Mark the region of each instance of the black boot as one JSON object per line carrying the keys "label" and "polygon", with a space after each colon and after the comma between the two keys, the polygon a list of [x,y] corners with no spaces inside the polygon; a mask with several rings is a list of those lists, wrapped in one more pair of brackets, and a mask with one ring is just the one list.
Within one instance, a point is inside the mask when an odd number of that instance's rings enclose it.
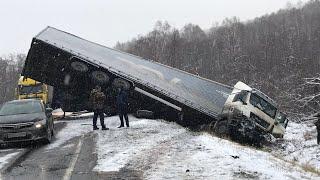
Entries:
{"label": "black boot", "polygon": [[119,127],[117,128],[121,128],[124,127],[123,117],[121,115],[120,118],[120,123],[121,123]]}
{"label": "black boot", "polygon": [[129,122],[128,115],[126,113],[124,117],[125,117],[125,122],[127,127],[129,127]]}
{"label": "black boot", "polygon": [[100,129],[96,126],[93,126],[93,130],[98,130]]}
{"label": "black boot", "polygon": [[109,128],[108,128],[104,126],[103,128],[102,126],[102,130],[109,130]]}

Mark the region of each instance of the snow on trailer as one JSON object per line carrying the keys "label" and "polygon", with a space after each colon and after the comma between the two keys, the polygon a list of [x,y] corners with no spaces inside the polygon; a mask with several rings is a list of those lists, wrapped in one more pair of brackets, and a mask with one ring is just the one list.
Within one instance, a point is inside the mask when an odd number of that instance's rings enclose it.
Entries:
{"label": "snow on trailer", "polygon": [[68,86],[76,88],[70,88],[74,96],[81,96],[84,92],[87,96],[90,89],[94,83],[92,79],[96,79],[107,86],[117,83],[123,83],[119,78],[124,79],[130,82],[135,91],[143,94],[149,97],[165,104],[179,111],[186,107],[216,119],[221,112],[226,101],[232,90],[230,87],[186,72],[129,54],[100,45],[51,27],[48,27],[34,37],[28,54],[23,73],[26,76],[62,89]]}

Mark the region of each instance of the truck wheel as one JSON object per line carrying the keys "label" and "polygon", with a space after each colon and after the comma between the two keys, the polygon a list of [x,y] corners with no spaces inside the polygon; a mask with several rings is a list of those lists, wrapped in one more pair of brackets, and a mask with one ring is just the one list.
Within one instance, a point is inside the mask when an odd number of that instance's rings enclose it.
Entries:
{"label": "truck wheel", "polygon": [[214,128],[216,123],[216,121],[212,121],[212,123],[211,121],[207,127],[207,130],[210,132],[214,132]]}
{"label": "truck wheel", "polygon": [[131,86],[131,84],[127,81],[123,79],[119,78],[118,78],[114,79],[114,80],[112,84],[114,87],[119,88],[121,87],[125,89],[123,90],[129,90]]}
{"label": "truck wheel", "polygon": [[217,121],[215,124],[213,129],[214,129],[215,134],[219,136],[220,137],[221,137],[225,136],[229,134],[228,124],[227,120],[219,120],[221,121]]}
{"label": "truck wheel", "polygon": [[83,63],[78,61],[75,61],[71,63],[71,67],[75,70],[79,72],[87,72],[88,70],[88,66],[87,65]]}
{"label": "truck wheel", "polygon": [[98,81],[100,83],[105,83],[109,82],[110,77],[109,79],[109,77],[105,72],[101,71],[93,71],[92,74],[92,78],[93,76],[94,80]]}
{"label": "truck wheel", "polygon": [[256,137],[255,124],[253,120],[251,119],[242,119],[241,123],[240,121],[240,126],[238,130],[244,137]]}

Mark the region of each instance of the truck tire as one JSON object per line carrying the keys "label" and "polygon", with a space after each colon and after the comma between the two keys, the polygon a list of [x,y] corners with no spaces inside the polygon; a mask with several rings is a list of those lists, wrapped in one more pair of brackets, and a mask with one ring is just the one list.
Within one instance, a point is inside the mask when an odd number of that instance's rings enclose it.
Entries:
{"label": "truck tire", "polygon": [[241,134],[245,137],[247,137],[254,138],[256,136],[255,125],[254,121],[251,119],[245,118],[247,119],[242,119],[242,121],[240,121],[240,125],[238,131],[242,133]]}
{"label": "truck tire", "polygon": [[211,132],[209,133],[214,133],[214,129],[216,121],[211,121],[207,127],[207,131]]}
{"label": "truck tire", "polygon": [[131,86],[130,82],[127,81],[123,79],[119,78],[115,78],[112,84],[114,87],[118,88],[122,87],[124,90],[128,90],[132,87]]}
{"label": "truck tire", "polygon": [[229,134],[228,121],[226,120],[221,120],[217,121],[214,125],[213,130],[214,128],[214,133],[219,137],[227,136]]}
{"label": "truck tire", "polygon": [[71,66],[74,70],[79,72],[83,72],[83,73],[88,71],[88,67],[85,63],[77,61],[75,61],[71,63]]}
{"label": "truck tire", "polygon": [[103,83],[108,83],[110,78],[109,77],[105,72],[101,71],[94,71],[91,73],[94,80],[100,83],[105,84]]}

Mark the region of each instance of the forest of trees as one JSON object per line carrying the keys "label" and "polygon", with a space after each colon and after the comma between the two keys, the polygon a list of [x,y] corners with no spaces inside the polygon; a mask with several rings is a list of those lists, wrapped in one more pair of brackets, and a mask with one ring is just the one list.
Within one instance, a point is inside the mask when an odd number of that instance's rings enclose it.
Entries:
{"label": "forest of trees", "polygon": [[320,87],[320,4],[319,0],[312,0],[305,4],[298,7],[292,6],[274,13],[263,16],[247,22],[242,22],[235,17],[225,19],[220,25],[216,24],[207,30],[201,29],[198,25],[192,24],[187,24],[181,30],[170,26],[167,22],[157,22],[153,30],[147,34],[136,38],[128,42],[122,43],[117,43],[115,48],[130,53],[190,72],[197,75],[233,86],[238,81],[242,81],[264,92],[277,101],[281,108],[283,110],[292,116],[305,112],[310,114],[314,113],[320,109],[320,96],[319,91]]}
{"label": "forest of trees", "polygon": [[[298,7],[293,6],[243,23],[235,17],[225,19],[221,24],[217,23],[209,29],[205,30],[194,24],[187,24],[181,29],[177,29],[171,26],[166,22],[157,22],[153,30],[147,34],[125,43],[118,43],[114,48],[124,51],[174,67],[181,69],[200,76],[233,86],[238,81],[242,81],[264,92],[274,99],[287,114],[294,116],[301,113],[308,114],[314,113],[320,109],[320,6],[319,0],[312,0],[307,3]],[[0,104],[14,98],[14,91],[26,56],[21,53],[0,58]]]}
{"label": "forest of trees", "polygon": [[18,80],[22,70],[26,56],[27,55],[21,54],[10,54],[10,55],[2,57],[0,57],[0,105],[5,102],[14,99],[15,92],[15,88],[17,87]]}

